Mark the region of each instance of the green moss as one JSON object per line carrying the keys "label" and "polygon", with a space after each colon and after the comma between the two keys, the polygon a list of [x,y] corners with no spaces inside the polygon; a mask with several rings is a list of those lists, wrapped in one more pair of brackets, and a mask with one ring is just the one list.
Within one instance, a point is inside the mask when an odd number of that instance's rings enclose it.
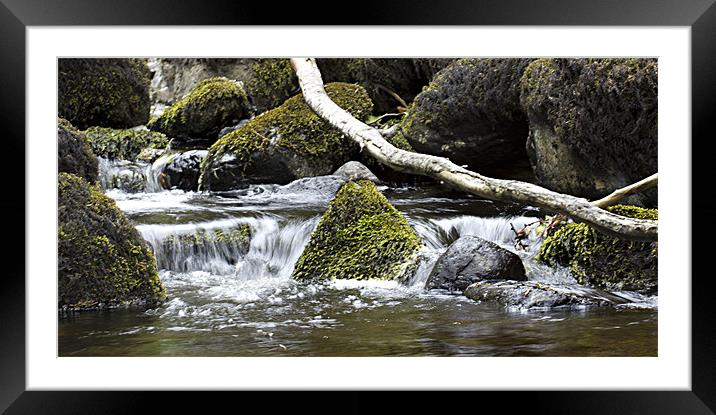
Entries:
{"label": "green moss", "polygon": [[[250,175],[253,170],[261,170],[265,165],[255,165],[256,160],[255,155],[271,151],[294,155],[310,164],[327,165],[328,169],[323,174],[328,174],[350,159],[357,153],[357,145],[313,112],[303,99],[303,95],[299,94],[286,100],[281,106],[263,113],[251,120],[241,127],[217,140],[209,149],[207,157],[203,163],[201,185],[205,189],[212,179],[207,173],[222,156],[229,154],[235,156],[238,160],[241,175]],[[341,83],[326,84],[326,92],[337,105],[346,110],[358,119],[363,120],[370,114],[372,103],[364,89],[358,85]]]}
{"label": "green moss", "polygon": [[148,121],[150,105],[149,96],[150,72],[144,59],[88,59],[64,58],[58,60],[58,110],[59,116],[66,119],[79,128],[84,129],[90,126],[103,126],[117,128],[125,128],[144,124]]}
{"label": "green moss", "polygon": [[202,81],[184,97],[175,103],[160,116],[151,120],[147,125],[150,130],[162,132],[173,138],[214,138],[222,128],[249,116],[247,96],[242,86],[237,82],[221,77],[214,77]]}
{"label": "green moss", "polygon": [[142,130],[115,129],[99,127],[88,128],[84,133],[94,153],[98,156],[110,159],[135,160],[140,153],[144,148],[163,149],[167,148],[171,142],[166,135],[157,132]]}
{"label": "green moss", "polygon": [[114,201],[101,193],[99,188],[72,174],[60,173],[58,177],[58,306],[89,307],[100,304],[111,305],[134,301],[142,301],[151,304],[165,299],[165,291],[158,277],[154,254],[131,223],[117,207]]}
{"label": "green moss", "polygon": [[251,237],[251,227],[247,224],[242,224],[237,227],[229,230],[217,229],[213,230],[187,234],[172,235],[164,239],[162,242],[166,250],[177,244],[190,247],[197,247],[212,243],[226,243],[235,244],[243,247],[248,250]]}
{"label": "green moss", "polygon": [[282,59],[269,58],[265,59],[255,59],[251,65],[252,76],[247,80],[245,85],[246,91],[252,102],[259,112],[274,108],[278,106],[284,102],[298,86],[297,79],[288,59]]}
{"label": "green moss", "polygon": [[345,183],[330,204],[311,236],[310,241],[297,263],[292,277],[301,280],[324,279],[394,279],[402,277],[401,272],[414,257],[420,248],[421,240],[404,218],[377,189],[373,183],[368,181]]}
{"label": "green moss", "polygon": [[[559,265],[568,267],[579,283],[605,289],[652,291],[657,288],[657,243],[626,241],[602,234],[585,224],[571,223],[559,228],[542,243],[537,260],[550,265]],[[642,219],[658,220],[658,209],[646,209],[634,206],[617,205],[607,208],[611,213]]]}
{"label": "green moss", "polygon": [[91,183],[96,183],[98,179],[98,162],[95,155],[87,142],[86,136],[64,119],[58,118],[57,138],[58,140],[58,171],[61,172],[71,173],[84,178]]}

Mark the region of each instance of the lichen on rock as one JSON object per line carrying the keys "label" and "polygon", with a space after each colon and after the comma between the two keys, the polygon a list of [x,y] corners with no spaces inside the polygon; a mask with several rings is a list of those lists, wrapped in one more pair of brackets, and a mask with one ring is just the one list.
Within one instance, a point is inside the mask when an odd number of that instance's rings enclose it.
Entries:
{"label": "lichen on rock", "polygon": [[[542,243],[537,260],[550,265],[561,265],[569,268],[577,281],[581,284],[611,290],[633,290],[653,293],[658,289],[657,256],[657,242],[640,242],[624,240],[605,235],[583,223],[570,223],[559,228]],[[618,205],[607,208],[610,212],[632,218],[658,220],[658,211],[654,209],[646,209],[633,206]]]}
{"label": "lichen on rock", "polygon": [[101,304],[108,306],[131,302],[140,302],[147,305],[155,304],[163,300],[166,295],[158,276],[154,254],[148,245],[112,199],[102,194],[98,187],[77,176],[66,173],[59,173],[58,180],[58,307],[93,308]]}
{"label": "lichen on rock", "polygon": [[162,150],[167,148],[170,143],[170,139],[164,134],[157,132],[145,130],[121,129],[116,129],[100,127],[91,127],[84,131],[84,133],[95,155],[108,159],[115,160],[113,159],[135,161],[142,151],[147,148]]}
{"label": "lichen on rock", "polygon": [[161,132],[172,138],[176,139],[178,143],[194,140],[206,140],[213,143],[222,128],[235,124],[239,121],[250,116],[248,100],[242,85],[238,82],[221,77],[215,77],[204,80],[195,86],[188,94],[174,104],[158,117],[151,120],[147,126],[151,130]]}
{"label": "lichen on rock", "polygon": [[420,238],[401,213],[397,211],[369,180],[345,183],[330,204],[313,233],[307,246],[298,261],[292,277],[299,280],[348,279],[364,280],[369,279],[392,280],[404,278],[404,271],[414,259],[422,244]]}
{"label": "lichen on rock", "polygon": [[60,58],[58,62],[58,110],[59,116],[66,119],[79,129],[84,129],[91,126],[102,126],[116,128],[127,128],[145,124],[149,117],[150,102],[149,95],[150,72],[144,59],[119,59],[101,58],[97,59],[79,58]]}
{"label": "lichen on rock", "polygon": [[[313,112],[303,99],[304,95],[300,94],[290,98],[279,107],[261,114],[234,131],[220,138],[209,149],[208,155],[203,164],[200,186],[204,190],[226,190],[244,187],[250,183],[265,183],[286,184],[299,178],[329,174],[356,155],[358,151],[358,146]],[[362,87],[352,84],[334,83],[326,85],[326,92],[336,104],[361,120],[367,117],[372,109],[370,98]]]}
{"label": "lichen on rock", "polygon": [[81,177],[93,184],[97,182],[98,178],[98,162],[84,134],[78,130],[65,119],[58,118],[57,136],[58,142],[58,172],[71,173]]}

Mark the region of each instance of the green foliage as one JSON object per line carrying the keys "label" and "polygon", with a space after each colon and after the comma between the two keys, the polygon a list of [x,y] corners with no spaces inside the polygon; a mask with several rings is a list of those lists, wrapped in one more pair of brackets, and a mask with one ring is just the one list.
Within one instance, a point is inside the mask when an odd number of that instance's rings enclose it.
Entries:
{"label": "green foliage", "polygon": [[221,77],[214,77],[202,81],[184,97],[175,103],[160,116],[151,120],[147,125],[149,129],[161,132],[172,138],[214,138],[222,128],[249,116],[247,96],[242,86],[237,82]]}
{"label": "green foliage", "polygon": [[[559,265],[568,267],[579,283],[600,288],[649,291],[655,290],[657,286],[657,243],[628,241],[605,235],[585,224],[571,223],[559,228],[542,243],[537,260],[550,265]],[[646,209],[634,206],[618,205],[606,209],[613,213],[634,218],[658,220],[658,209]]]}
{"label": "green foliage", "polygon": [[61,172],[71,173],[84,178],[91,183],[96,183],[98,179],[98,162],[91,148],[87,143],[86,136],[64,119],[58,118],[57,136],[58,142],[58,171]]}
{"label": "green foliage", "polygon": [[143,301],[151,304],[165,299],[165,291],[158,277],[155,258],[152,251],[112,199],[102,194],[99,188],[72,174],[60,173],[58,177],[58,305],[83,308],[93,307],[99,304],[112,305],[134,301]]}
{"label": "green foliage", "polygon": [[369,180],[345,183],[330,204],[313,233],[309,243],[297,263],[292,277],[301,280],[324,279],[395,279],[401,277],[401,272],[421,247],[421,240],[405,219],[387,200]]}
{"label": "green foliage", "polygon": [[59,116],[68,120],[82,130],[90,126],[103,126],[117,128],[128,128],[146,123],[149,117],[150,102],[149,97],[150,72],[144,59],[112,59],[106,58],[94,59],[62,58],[58,61],[58,108]]}
{"label": "green foliage", "polygon": [[120,159],[134,161],[144,148],[164,149],[168,147],[171,141],[164,134],[157,132],[142,130],[115,129],[99,127],[91,127],[84,132],[88,141],[91,146],[94,153],[98,156],[110,159]]}

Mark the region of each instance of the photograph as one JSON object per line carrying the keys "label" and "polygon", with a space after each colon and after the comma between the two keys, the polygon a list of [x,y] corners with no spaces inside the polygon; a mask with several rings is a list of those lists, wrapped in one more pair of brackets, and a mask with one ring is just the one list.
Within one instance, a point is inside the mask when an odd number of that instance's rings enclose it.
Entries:
{"label": "photograph", "polygon": [[658,194],[659,56],[252,57],[98,56],[61,56],[56,58],[57,230],[57,357],[416,357],[659,357]]}

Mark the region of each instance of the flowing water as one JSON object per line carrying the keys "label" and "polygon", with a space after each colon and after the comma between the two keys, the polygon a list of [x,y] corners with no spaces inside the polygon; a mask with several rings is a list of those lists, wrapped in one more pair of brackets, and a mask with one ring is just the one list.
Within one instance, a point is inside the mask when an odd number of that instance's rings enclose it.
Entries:
{"label": "flowing water", "polygon": [[[405,215],[424,241],[416,273],[407,283],[347,280],[321,283],[297,283],[289,276],[329,199],[322,195],[285,192],[277,185],[255,186],[243,191],[212,195],[179,191],[159,191],[156,172],[159,160],[152,165],[128,166],[104,163],[102,184],[124,212],[137,223],[137,229],[154,248],[161,277],[169,298],[159,309],[141,310],[134,308],[59,314],[59,355],[64,356],[397,356],[409,355],[530,356],[657,356],[657,298],[628,293],[619,293],[633,302],[619,307],[590,307],[525,310],[478,302],[444,291],[423,289],[433,263],[454,239],[463,235],[478,235],[521,255],[529,279],[563,285],[579,290],[568,270],[547,267],[533,262],[539,241],[530,239],[527,250],[515,250],[510,224],[519,227],[535,221],[536,209],[491,202],[434,188],[414,189],[383,189],[385,195]],[[111,176],[137,174],[144,185],[134,194],[117,189]],[[248,227],[252,233],[249,245],[221,236],[242,227]]]}

